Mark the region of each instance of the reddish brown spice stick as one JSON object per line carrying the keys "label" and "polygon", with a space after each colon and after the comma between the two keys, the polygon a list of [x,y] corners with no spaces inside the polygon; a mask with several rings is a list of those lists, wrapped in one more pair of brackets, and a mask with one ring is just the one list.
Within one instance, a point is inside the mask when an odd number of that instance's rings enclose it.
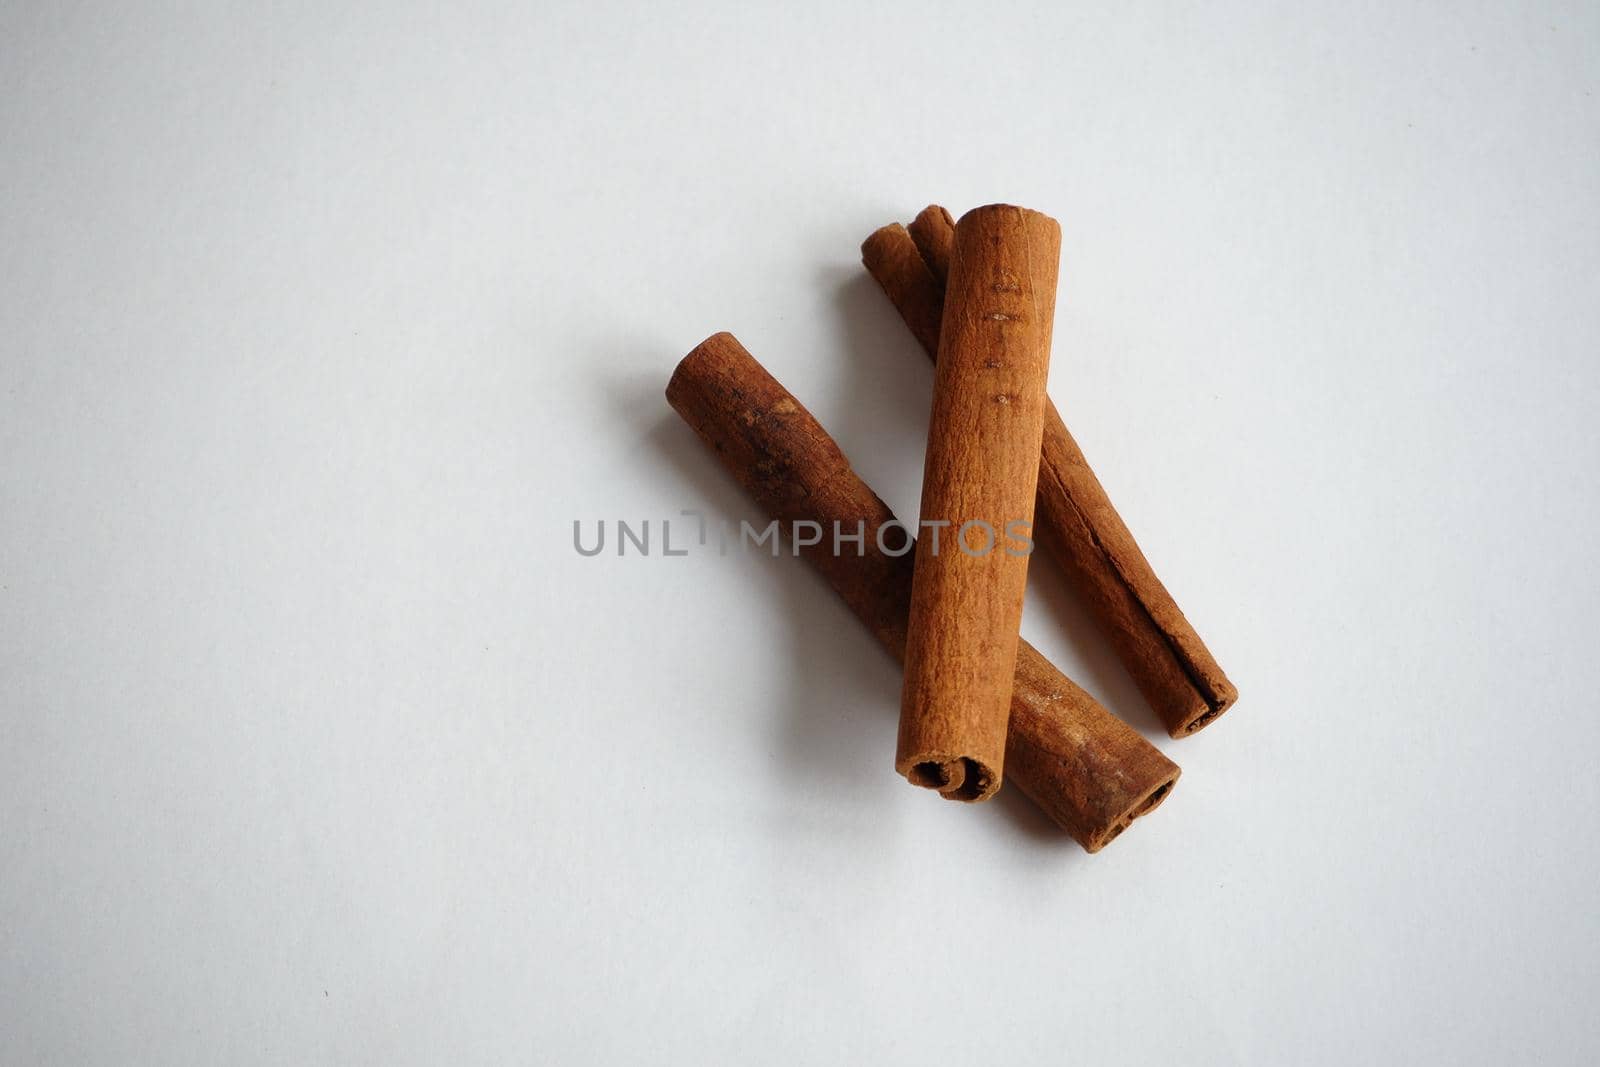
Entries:
{"label": "reddish brown spice stick", "polygon": [[930,205],[918,214],[908,229],[916,250],[936,279],[940,291],[939,295],[942,302],[954,243],[955,221],[946,208],[938,205]]}
{"label": "reddish brown spice stick", "polygon": [[[1038,481],[1037,524],[1042,540],[1064,567],[1072,584],[1085,596],[1089,608],[1142,693],[1173,737],[1188,736],[1216,719],[1235,702],[1238,693],[1157,576],[1114,507],[1052,403],[1047,402]],[[942,279],[947,272],[953,228],[944,209],[933,205],[919,214],[910,231],[896,224],[877,230],[863,245],[863,260],[928,354],[937,359],[940,318],[944,299]]]}
{"label": "reddish brown spice stick", "polygon": [[[720,333],[701,343],[680,362],[667,388],[668,400],[769,516],[790,530],[795,522],[815,522],[828,533],[821,542],[799,548],[880,642],[898,659],[903,658],[913,575],[913,552],[904,550],[906,533],[889,509],[858,476],[827,432],[730,334]],[[1009,779],[1091,853],[1097,851],[1166,798],[1179,775],[1179,768],[1023,642],[1019,647],[1012,689],[1006,760]],[[831,535],[835,529],[849,535],[864,532],[861,545],[846,541],[836,553]]]}
{"label": "reddish brown spice stick", "polygon": [[992,796],[1002,782],[1007,716],[1031,540],[1060,239],[1059,226],[1046,215],[1009,205],[994,205],[970,211],[955,227],[936,369],[921,500],[921,525],[946,524],[919,542],[909,621],[896,769],[915,785],[936,789],[949,800],[980,801]]}

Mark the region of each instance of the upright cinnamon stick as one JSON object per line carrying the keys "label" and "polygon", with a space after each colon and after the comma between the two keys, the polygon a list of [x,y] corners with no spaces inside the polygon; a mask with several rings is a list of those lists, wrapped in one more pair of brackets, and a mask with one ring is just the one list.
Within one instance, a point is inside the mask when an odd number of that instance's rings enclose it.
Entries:
{"label": "upright cinnamon stick", "polygon": [[[903,550],[902,531],[892,512],[858,476],[827,432],[730,334],[720,333],[700,344],[679,363],[666,390],[668,400],[769,516],[783,523],[814,522],[827,532],[864,533],[861,542],[844,542],[842,550],[830,539],[797,547],[897,660],[904,656],[913,573],[913,553]],[[1010,780],[1091,853],[1097,851],[1166,798],[1179,775],[1179,768],[1023,642],[1019,645],[1010,703],[1006,763]]]}
{"label": "upright cinnamon stick", "polygon": [[[1173,737],[1184,737],[1211,723],[1235,702],[1238,693],[1157,576],[1112,504],[1054,406],[1047,399],[1038,484],[1037,523],[1041,539],[1062,564],[1139,689]],[[930,357],[939,357],[939,322],[944,300],[942,280],[949,268],[949,247],[955,231],[945,210],[933,205],[919,214],[910,231],[896,223],[878,230],[862,245],[863,260]]]}
{"label": "upright cinnamon stick", "polygon": [[937,361],[921,502],[921,523],[946,524],[947,536],[935,534],[919,542],[909,624],[896,768],[914,784],[937,789],[947,798],[978,802],[994,794],[1002,781],[1007,715],[1031,541],[1060,240],[1059,226],[1046,215],[1006,204],[969,211],[955,227]]}

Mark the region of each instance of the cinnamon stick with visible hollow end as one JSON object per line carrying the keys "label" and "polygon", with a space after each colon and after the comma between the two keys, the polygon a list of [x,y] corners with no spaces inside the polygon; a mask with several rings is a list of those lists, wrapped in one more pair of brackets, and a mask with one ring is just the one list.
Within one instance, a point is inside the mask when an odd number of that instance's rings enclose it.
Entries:
{"label": "cinnamon stick with visible hollow end", "polygon": [[938,528],[919,543],[910,614],[896,768],[914,784],[939,790],[946,798],[978,802],[992,796],[1002,783],[1007,713],[1022,612],[1039,466],[1060,234],[1053,218],[1006,204],[969,211],[955,227],[940,336],[921,501],[921,524],[946,524],[942,545]]}
{"label": "cinnamon stick with visible hollow end", "polygon": [[[1134,681],[1173,737],[1188,736],[1216,719],[1235,702],[1238,693],[1157,576],[1114,507],[1052,403],[1047,402],[1035,515],[1041,539],[1063,566]],[[933,205],[918,215],[910,232],[896,223],[878,230],[863,243],[863,262],[888,295],[925,351],[936,360],[943,293],[939,279],[949,268],[949,245],[955,231],[945,210]]]}
{"label": "cinnamon stick with visible hollow end", "polygon": [[[665,392],[670,403],[771,518],[792,529],[795,522],[815,523],[827,532],[865,533],[860,543],[823,541],[796,546],[892,655],[903,660],[914,564],[903,525],[851,468],[843,453],[811,414],[758,363],[730,333],[718,333],[695,348],[678,365]],[[1024,641],[1019,646],[1012,688],[1006,760],[1009,779],[1087,850],[1094,853],[1167,798],[1181,771],[1176,765],[1057,670]]]}

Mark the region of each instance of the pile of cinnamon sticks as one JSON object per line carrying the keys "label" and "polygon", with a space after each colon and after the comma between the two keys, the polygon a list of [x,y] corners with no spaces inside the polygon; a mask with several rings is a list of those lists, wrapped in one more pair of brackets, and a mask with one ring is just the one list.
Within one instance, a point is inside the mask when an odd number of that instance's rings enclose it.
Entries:
{"label": "pile of cinnamon sticks", "polygon": [[1236,699],[1236,691],[1154,573],[1046,394],[1060,244],[1060,226],[1044,214],[1005,204],[971,210],[957,222],[942,207],[930,206],[907,227],[895,223],[875,231],[862,245],[862,259],[936,366],[917,539],[858,476],[826,430],[727,332],[710,337],[681,360],[666,389],[667,400],[782,529],[802,522],[835,535],[795,545],[905,668],[895,769],[910,781],[958,801],[985,801],[1010,780],[1090,852],[1096,852],[1167,798],[1180,772],[1178,766],[1059,671],[1018,635],[1027,569],[1036,537],[1062,566],[1145,697],[1175,739],[1213,723]]}

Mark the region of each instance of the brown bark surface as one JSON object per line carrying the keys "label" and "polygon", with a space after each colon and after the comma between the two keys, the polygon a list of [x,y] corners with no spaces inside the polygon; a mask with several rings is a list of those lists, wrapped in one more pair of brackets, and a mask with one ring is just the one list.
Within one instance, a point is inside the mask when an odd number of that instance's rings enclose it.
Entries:
{"label": "brown bark surface", "polygon": [[908,228],[909,234],[942,290],[947,282],[949,266],[954,243],[955,221],[947,209],[939,205],[930,205],[917,215]]}

